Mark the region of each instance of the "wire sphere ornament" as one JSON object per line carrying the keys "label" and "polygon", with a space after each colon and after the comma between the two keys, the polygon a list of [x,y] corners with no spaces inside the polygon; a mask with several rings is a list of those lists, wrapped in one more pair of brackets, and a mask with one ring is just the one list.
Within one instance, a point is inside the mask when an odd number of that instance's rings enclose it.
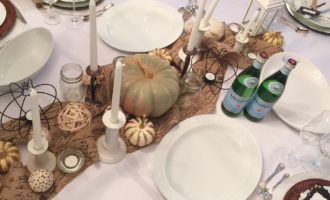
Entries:
{"label": "wire sphere ornament", "polygon": [[[209,48],[201,50],[201,54],[200,58],[191,64],[191,69],[187,70],[189,71],[191,70],[201,75],[203,79],[204,83],[203,87],[209,87],[213,95],[217,95],[222,89],[226,90],[230,88],[223,88],[223,83],[224,83],[237,76],[238,68],[238,64],[236,60],[230,56],[225,48],[219,50],[214,47],[213,48]],[[228,78],[224,79],[224,75],[227,68],[227,66],[231,67],[233,72]],[[199,63],[203,63],[204,67],[200,68],[194,67]],[[194,60],[193,58],[190,60]]]}
{"label": "wire sphere ornament", "polygon": [[[41,122],[47,124],[47,129],[51,129],[50,128],[49,120],[53,118],[57,117],[57,113],[52,114],[46,113],[53,108],[56,102],[60,103],[59,110],[62,109],[62,105],[61,101],[57,97],[57,90],[53,85],[49,84],[45,84],[33,85],[32,80],[29,79],[28,81],[24,82],[20,85],[16,83],[9,83],[9,91],[3,92],[0,96],[1,101],[8,102],[4,106],[0,111],[0,123],[3,130],[10,131],[18,131],[20,136],[23,138],[27,138],[31,129],[32,125],[32,116],[30,104],[30,89],[32,88],[36,90],[39,96],[39,101],[47,99],[47,105],[44,109],[39,102],[40,116]],[[9,126],[5,123],[10,120],[12,120]]]}

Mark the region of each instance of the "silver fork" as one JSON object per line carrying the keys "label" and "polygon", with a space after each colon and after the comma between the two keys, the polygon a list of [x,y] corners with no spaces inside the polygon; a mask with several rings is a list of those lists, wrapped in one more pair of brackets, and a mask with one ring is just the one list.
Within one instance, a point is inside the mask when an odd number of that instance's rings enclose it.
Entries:
{"label": "silver fork", "polygon": [[288,173],[285,173],[282,177],[273,187],[269,189],[270,188],[264,188],[261,192],[260,194],[262,199],[265,200],[271,200],[273,196],[273,194],[272,194],[275,189],[286,179],[290,176]]}
{"label": "silver fork", "polygon": [[265,180],[259,183],[258,186],[261,190],[261,191],[266,188],[267,184],[271,181],[272,178],[280,172],[285,169],[285,164],[283,163],[279,163],[276,167],[272,174],[270,174],[268,178]]}

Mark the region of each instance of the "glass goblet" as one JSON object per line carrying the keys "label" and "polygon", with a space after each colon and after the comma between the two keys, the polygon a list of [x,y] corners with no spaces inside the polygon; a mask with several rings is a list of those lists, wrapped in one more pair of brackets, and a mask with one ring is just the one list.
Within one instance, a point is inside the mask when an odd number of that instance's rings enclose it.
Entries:
{"label": "glass goblet", "polygon": [[56,25],[60,23],[61,21],[59,17],[56,13],[53,12],[53,4],[57,2],[59,0],[42,0],[46,3],[49,4],[49,8],[47,14],[46,13],[45,23],[49,25]]}
{"label": "glass goblet", "polygon": [[68,26],[69,28],[74,29],[79,29],[81,28],[83,24],[83,20],[82,16],[79,16],[76,11],[76,0],[72,0],[72,16],[69,17]]}

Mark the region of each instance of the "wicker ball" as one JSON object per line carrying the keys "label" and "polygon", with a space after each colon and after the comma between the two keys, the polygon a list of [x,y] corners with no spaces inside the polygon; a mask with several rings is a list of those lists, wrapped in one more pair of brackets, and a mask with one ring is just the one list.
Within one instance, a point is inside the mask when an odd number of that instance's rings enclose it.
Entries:
{"label": "wicker ball", "polygon": [[71,102],[63,108],[60,112],[58,116],[58,124],[60,129],[64,131],[73,132],[74,132],[78,131],[87,126],[89,126],[92,118],[92,114],[90,112],[82,103],[72,102]]}
{"label": "wicker ball", "polygon": [[35,192],[44,192],[50,189],[54,182],[54,178],[52,173],[47,170],[42,169],[38,169],[31,174],[28,180],[29,185],[31,189]]}

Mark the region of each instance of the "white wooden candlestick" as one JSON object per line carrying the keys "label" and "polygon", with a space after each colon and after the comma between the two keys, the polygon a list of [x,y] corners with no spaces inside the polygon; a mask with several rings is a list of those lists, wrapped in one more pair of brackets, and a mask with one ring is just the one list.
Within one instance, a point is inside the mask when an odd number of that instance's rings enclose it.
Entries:
{"label": "white wooden candlestick", "polygon": [[109,164],[114,163],[121,161],[124,157],[126,153],[126,145],[123,140],[119,136],[119,132],[120,128],[124,126],[126,122],[126,118],[123,112],[121,111],[118,112],[118,118],[117,122],[113,122],[109,119],[111,119],[111,110],[107,110],[104,114],[102,118],[103,123],[106,127],[106,134],[98,138],[97,143],[97,147],[99,159],[101,162]]}
{"label": "white wooden candlestick", "polygon": [[[35,139],[31,139],[29,142],[27,147],[29,152],[30,152],[30,156],[27,162],[27,167],[30,173],[38,169],[44,169],[49,171],[53,171],[56,167],[56,159],[55,155],[51,152],[47,151],[48,147],[48,142],[46,138],[42,136],[41,139],[42,144],[40,148],[36,148],[35,143]],[[43,128],[42,131],[48,131],[47,129]],[[45,133],[41,134],[44,135],[44,134]]]}
{"label": "white wooden candlestick", "polygon": [[235,37],[235,44],[233,48],[234,51],[241,52],[246,44],[249,42],[249,38],[248,37],[242,38],[244,37],[240,37],[240,34],[237,34]]}

